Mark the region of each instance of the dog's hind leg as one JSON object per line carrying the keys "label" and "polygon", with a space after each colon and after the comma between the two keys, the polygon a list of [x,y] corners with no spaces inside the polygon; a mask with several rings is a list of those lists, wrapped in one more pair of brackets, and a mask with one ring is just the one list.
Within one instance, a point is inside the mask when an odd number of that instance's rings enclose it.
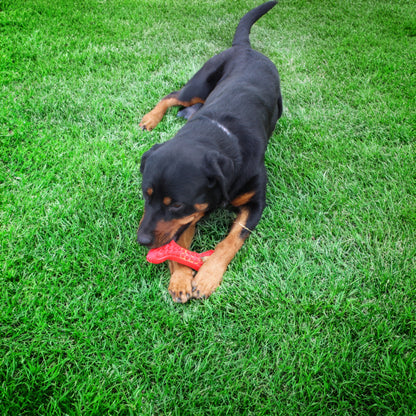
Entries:
{"label": "dog's hind leg", "polygon": [[179,111],[177,115],[178,117],[182,117],[187,120],[189,120],[203,105],[202,103],[198,103],[189,107],[185,107],[181,110]]}
{"label": "dog's hind leg", "polygon": [[[193,76],[181,90],[173,92],[164,97],[152,110],[143,117],[139,125],[141,128],[149,131],[156,127],[161,120],[168,109],[173,106],[191,107],[197,104],[204,104],[206,99],[222,77],[229,52],[227,51],[215,56],[206,62],[202,68]],[[188,119],[195,112],[191,110]],[[195,107],[194,110],[200,109]]]}
{"label": "dog's hind leg", "polygon": [[180,99],[180,91],[176,91],[166,96],[148,113],[143,117],[139,125],[141,128],[149,131],[156,127],[157,125],[162,119],[168,108],[175,106],[189,107],[199,103],[203,104],[205,100],[199,97],[194,97],[187,101]]}

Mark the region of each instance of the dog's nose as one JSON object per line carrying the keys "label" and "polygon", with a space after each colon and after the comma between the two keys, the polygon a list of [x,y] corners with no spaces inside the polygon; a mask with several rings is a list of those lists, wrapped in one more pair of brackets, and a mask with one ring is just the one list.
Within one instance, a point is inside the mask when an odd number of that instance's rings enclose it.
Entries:
{"label": "dog's nose", "polygon": [[140,233],[139,232],[137,239],[138,243],[145,246],[149,246],[152,245],[153,241],[153,239],[151,235],[150,234]]}

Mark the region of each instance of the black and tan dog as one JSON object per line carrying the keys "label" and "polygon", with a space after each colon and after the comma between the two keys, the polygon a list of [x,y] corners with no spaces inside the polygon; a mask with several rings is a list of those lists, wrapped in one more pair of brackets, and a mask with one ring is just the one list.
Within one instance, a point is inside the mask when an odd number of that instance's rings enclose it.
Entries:
{"label": "black and tan dog", "polygon": [[180,114],[189,120],[174,138],[165,143],[156,145],[143,155],[141,166],[143,177],[142,185],[145,202],[145,211],[138,230],[138,242],[150,248],[162,246],[173,239],[183,247],[189,248],[195,231],[195,225],[204,215],[218,207],[228,204],[238,209],[238,215],[227,237],[215,247],[215,252],[206,261],[195,276],[189,267],[170,261],[171,278],[168,290],[175,302],[185,302],[191,298],[206,298],[217,288],[228,265],[260,219],[265,205],[266,177],[264,158],[267,143],[282,112],[282,102],[278,72],[274,64],[265,56],[251,48],[249,37],[251,26],[275,5],[276,1],[270,1],[248,12],[241,20],[237,28],[231,48],[211,58],[182,89],[165,96],[142,120],[139,126],[149,131],[158,124],[169,107],[174,106],[184,107]]}

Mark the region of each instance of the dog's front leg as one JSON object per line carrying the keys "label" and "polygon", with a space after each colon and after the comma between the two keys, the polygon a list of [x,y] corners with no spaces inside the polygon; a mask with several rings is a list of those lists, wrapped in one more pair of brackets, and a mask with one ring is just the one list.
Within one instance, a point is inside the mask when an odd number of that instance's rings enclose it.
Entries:
{"label": "dog's front leg", "polygon": [[[192,297],[192,288],[193,270],[186,266],[169,260],[169,268],[171,273],[171,277],[168,290],[171,295],[174,302],[183,303],[187,302]],[[191,224],[182,234],[178,240],[177,243],[184,248],[189,249],[195,232],[195,224]]]}
{"label": "dog's front leg", "polygon": [[217,245],[214,252],[204,263],[192,281],[193,291],[192,297],[197,299],[206,298],[210,296],[220,284],[228,265],[242,246],[249,233],[247,226],[250,216],[250,210],[246,207],[242,207],[227,237]]}

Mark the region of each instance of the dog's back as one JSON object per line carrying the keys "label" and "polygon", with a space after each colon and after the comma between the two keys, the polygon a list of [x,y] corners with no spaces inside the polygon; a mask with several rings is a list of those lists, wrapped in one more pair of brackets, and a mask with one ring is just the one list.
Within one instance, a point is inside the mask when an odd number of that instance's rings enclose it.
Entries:
{"label": "dog's back", "polygon": [[[194,122],[204,117],[215,120],[242,140],[262,139],[262,147],[265,148],[278,120],[282,113],[282,103],[279,74],[274,64],[266,56],[251,48],[249,36],[252,25],[263,15],[276,5],[277,1],[270,1],[251,10],[240,20],[233,39],[232,47],[213,57],[202,67],[188,83],[184,92],[182,89],[182,95],[188,99],[187,87],[194,95],[196,90],[206,96],[206,90],[210,91],[206,97],[203,107],[191,118]],[[186,130],[191,129],[195,123],[183,126]]]}

